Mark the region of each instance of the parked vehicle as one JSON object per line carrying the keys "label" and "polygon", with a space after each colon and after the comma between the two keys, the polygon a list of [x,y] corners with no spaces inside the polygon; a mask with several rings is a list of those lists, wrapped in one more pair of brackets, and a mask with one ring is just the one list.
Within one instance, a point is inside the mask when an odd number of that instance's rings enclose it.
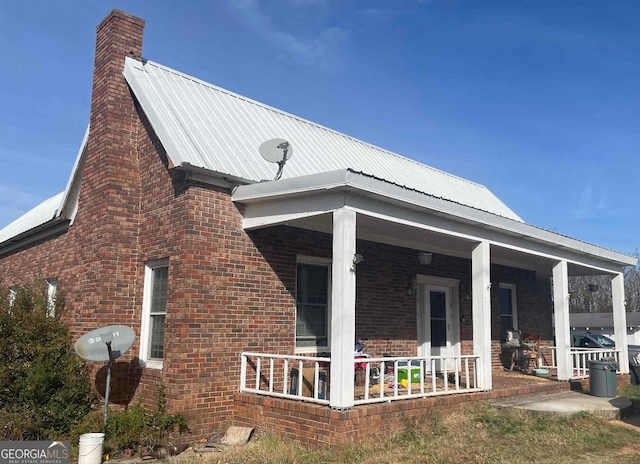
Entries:
{"label": "parked vehicle", "polygon": [[[605,335],[588,331],[583,332],[572,332],[572,347],[584,348],[601,349],[611,350],[615,349],[615,341]],[[631,382],[636,385],[640,384],[640,345],[628,345],[628,352],[631,378]]]}

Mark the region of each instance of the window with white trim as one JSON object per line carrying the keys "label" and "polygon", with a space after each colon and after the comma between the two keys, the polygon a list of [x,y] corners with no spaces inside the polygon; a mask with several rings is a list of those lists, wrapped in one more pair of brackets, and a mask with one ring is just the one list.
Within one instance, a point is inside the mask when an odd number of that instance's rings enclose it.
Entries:
{"label": "window with white trim", "polygon": [[162,368],[162,363],[164,348],[164,334],[168,286],[168,259],[147,262],[145,269],[145,273],[140,351],[140,358],[148,368]]}
{"label": "window with white trim", "polygon": [[518,330],[517,307],[516,285],[512,284],[500,283],[499,289],[500,293],[499,302],[500,300],[500,324],[501,330],[500,337],[503,338],[506,336],[508,330],[514,329]]}
{"label": "window with white trim", "polygon": [[329,349],[330,337],[330,303],[331,261],[327,259],[317,258],[305,256],[306,257],[298,257],[296,279],[296,331],[295,335],[296,351],[301,352],[315,352]]}
{"label": "window with white trim", "polygon": [[18,291],[18,286],[14,285],[10,287],[9,292],[9,306],[12,307],[14,306],[17,297]]}
{"label": "window with white trim", "polygon": [[57,279],[53,278],[49,278],[47,281],[47,316],[51,318],[55,317],[55,307],[58,283]]}

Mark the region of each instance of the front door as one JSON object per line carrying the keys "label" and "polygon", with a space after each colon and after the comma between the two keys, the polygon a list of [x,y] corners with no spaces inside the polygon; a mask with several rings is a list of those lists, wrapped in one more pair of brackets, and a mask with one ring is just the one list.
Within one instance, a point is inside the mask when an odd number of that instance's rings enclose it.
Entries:
{"label": "front door", "polygon": [[418,356],[435,357],[436,371],[442,371],[446,368],[449,372],[455,368],[455,362],[451,357],[459,355],[459,327],[457,323],[458,318],[457,281],[449,279],[442,279],[424,276],[418,280],[419,284],[418,299]]}

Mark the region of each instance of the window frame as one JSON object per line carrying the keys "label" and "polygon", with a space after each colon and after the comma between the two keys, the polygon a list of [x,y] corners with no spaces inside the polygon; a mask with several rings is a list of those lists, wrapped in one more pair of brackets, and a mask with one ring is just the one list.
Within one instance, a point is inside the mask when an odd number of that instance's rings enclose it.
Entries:
{"label": "window frame", "polygon": [[[294,324],[294,344],[295,348],[294,352],[297,354],[316,354],[320,352],[330,352],[331,340],[331,319],[332,295],[331,291],[332,285],[332,260],[329,258],[324,258],[306,255],[297,255],[296,260],[295,274],[296,282],[296,292],[294,298],[295,319]],[[299,347],[297,343],[297,324],[298,302],[298,265],[307,265],[322,266],[327,268],[327,309],[326,313],[327,323],[327,339],[326,346],[315,346]]]}
{"label": "window frame", "polygon": [[53,318],[56,316],[55,312],[56,308],[55,306],[56,302],[58,285],[58,278],[46,278],[47,286],[47,310],[46,314],[48,318]]}
{"label": "window frame", "polygon": [[9,306],[10,308],[14,306],[17,298],[19,286],[17,285],[11,285],[9,288]]}
{"label": "window frame", "polygon": [[165,330],[166,328],[166,304],[164,312],[152,312],[153,288],[153,283],[154,272],[156,269],[167,268],[167,299],[168,301],[169,283],[169,258],[162,259],[145,262],[145,270],[143,296],[142,314],[140,338],[140,350],[139,354],[140,364],[147,368],[158,369],[163,369],[163,359],[150,358],[151,330],[151,315],[165,314]]}

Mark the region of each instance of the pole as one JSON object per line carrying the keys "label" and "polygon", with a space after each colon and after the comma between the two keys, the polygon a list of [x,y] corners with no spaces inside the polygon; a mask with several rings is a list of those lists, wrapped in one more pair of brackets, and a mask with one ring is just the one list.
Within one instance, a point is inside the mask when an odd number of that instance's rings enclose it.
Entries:
{"label": "pole", "polygon": [[111,345],[111,341],[107,341],[106,344],[109,356],[109,360],[107,366],[107,370],[105,390],[105,402],[104,419],[104,423],[106,427],[108,416],[108,406],[110,390],[111,374],[111,370],[113,358],[112,354]]}

